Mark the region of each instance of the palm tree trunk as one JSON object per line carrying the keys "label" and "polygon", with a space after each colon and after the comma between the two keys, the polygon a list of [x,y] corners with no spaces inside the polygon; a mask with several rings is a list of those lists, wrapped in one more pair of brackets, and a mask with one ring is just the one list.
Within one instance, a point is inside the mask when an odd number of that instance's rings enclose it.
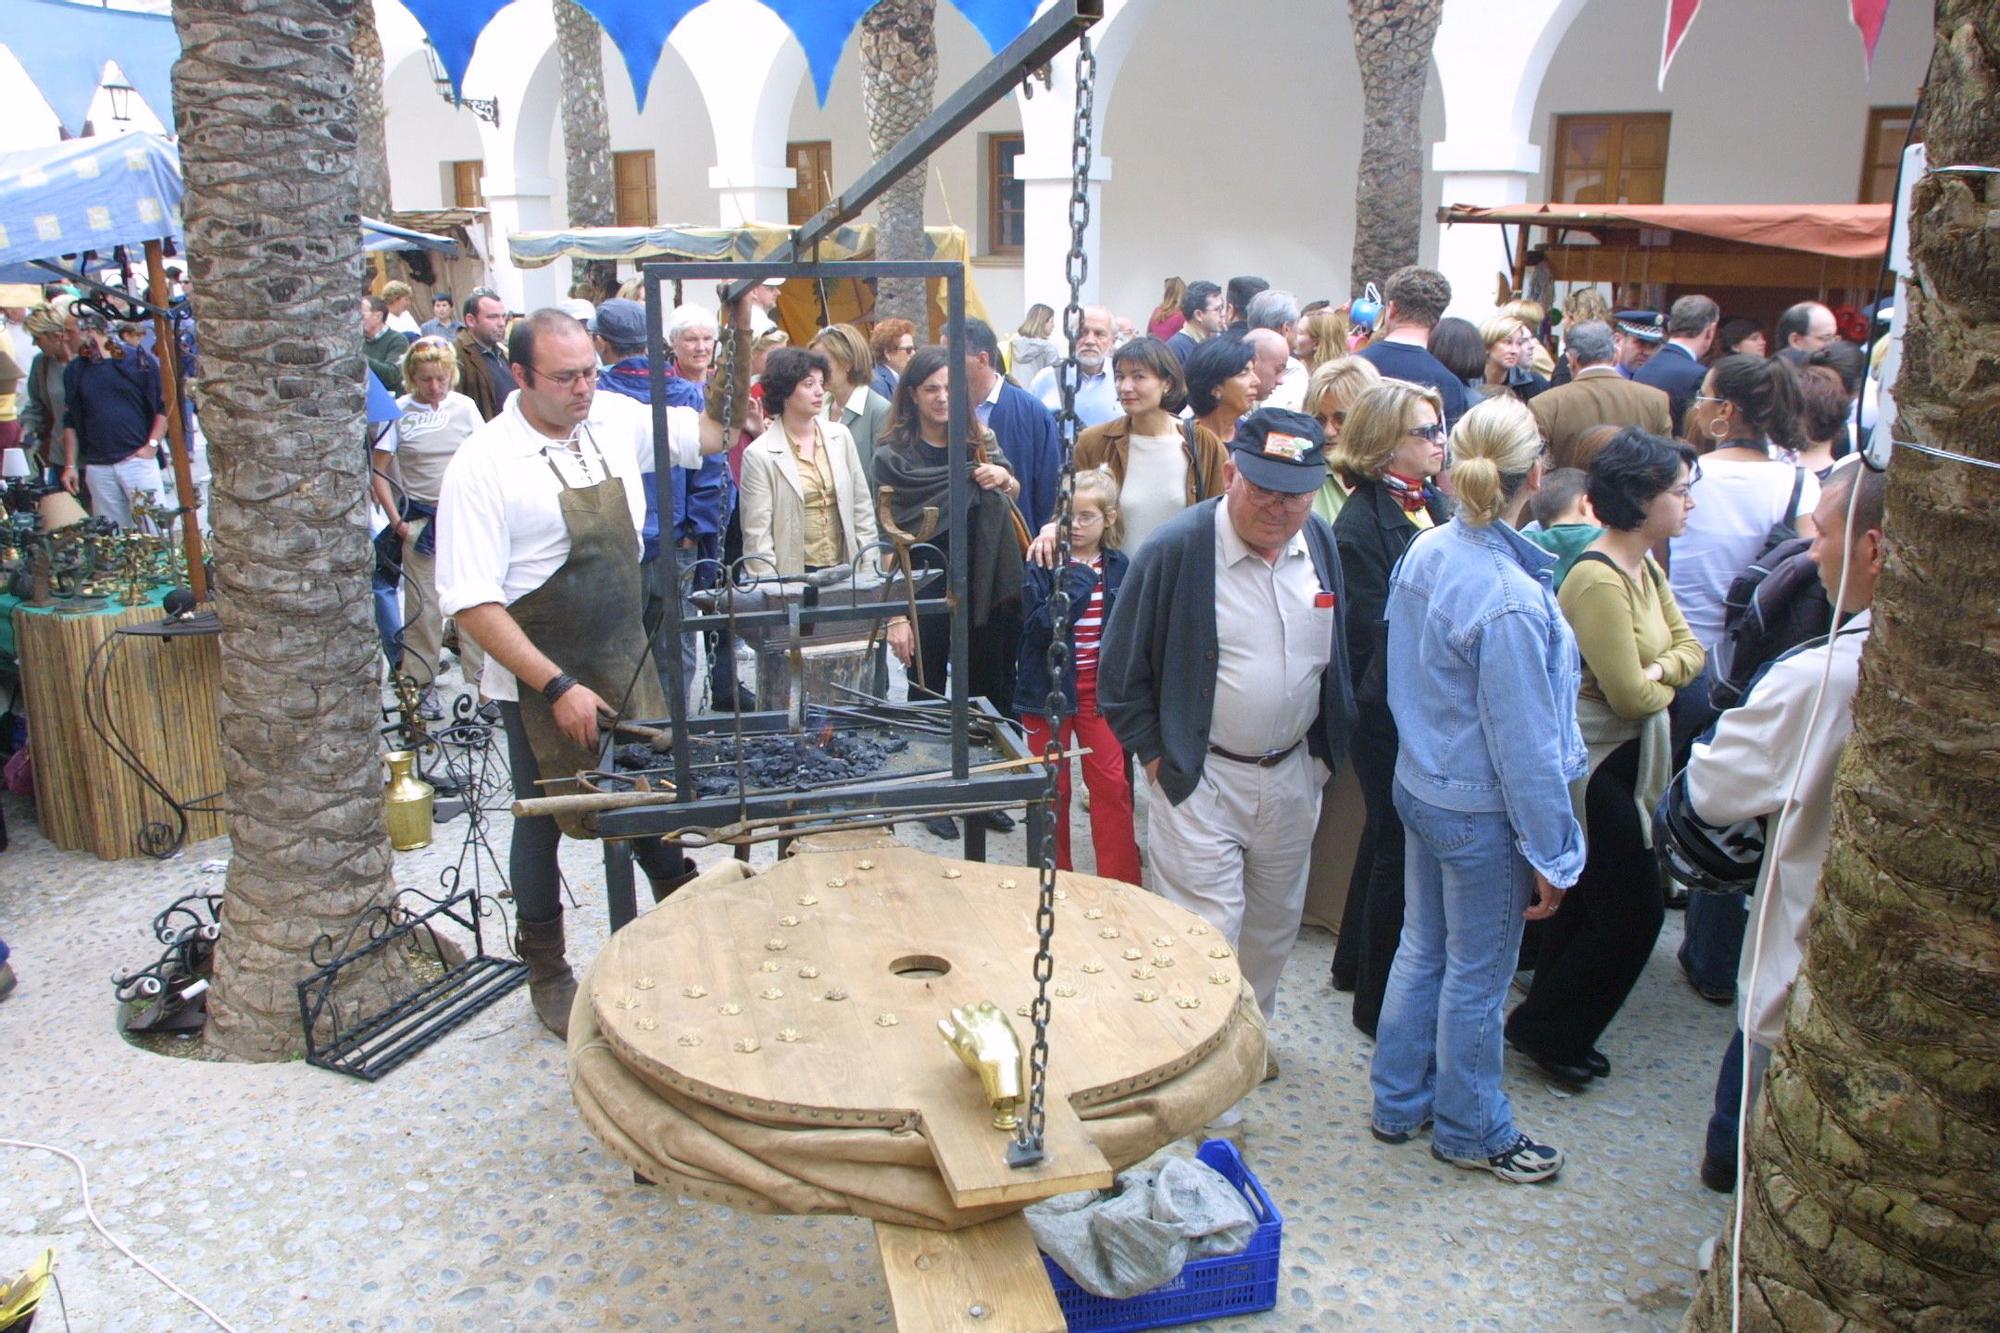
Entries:
{"label": "palm tree trunk", "polygon": [[[202,335],[201,411],[213,465],[214,555],[223,628],[221,682],[227,818],[232,842],[206,1039],[229,1055],[250,1059],[283,1059],[304,1047],[295,984],[314,969],[308,951],[324,934],[340,941],[360,916],[391,893],[390,852],[384,829],[366,498],[361,349],[355,302],[362,272],[355,169],[352,6],[344,0],[175,0],[174,17],[183,50],[174,72],[174,103],[187,191],[183,205],[194,309]],[[376,1012],[406,988],[401,960],[387,952],[342,992],[343,1009]]]}
{"label": "palm tree trunk", "polygon": [[[1836,803],[1833,846],[1809,929],[1804,970],[1749,1138],[1741,1289],[1743,1328],[1990,1328],[2000,1305],[2000,1173],[2000,838],[2000,642],[1992,602],[2000,580],[2000,473],[1899,449],[1887,479],[1888,548]],[[1900,381],[1898,436],[2000,463],[2000,253],[1990,222],[2000,195],[1993,177],[1936,172],[1948,164],[2000,165],[2000,125],[1992,100],[2000,79],[2000,12],[1987,0],[1938,0],[1926,133],[1932,172],[1915,187],[1910,254],[1917,267]],[[1730,1262],[1725,1244],[1688,1317],[1692,1329],[1731,1327]]]}
{"label": "palm tree trunk", "polygon": [[1422,222],[1422,142],[1419,125],[1434,39],[1441,17],[1443,0],[1347,0],[1364,96],[1362,147],[1356,185],[1356,226],[1352,253],[1351,290],[1358,296],[1368,281],[1381,282],[1392,270],[1417,262]]}
{"label": "palm tree trunk", "polygon": [[[862,19],[859,46],[862,61],[864,110],[867,115],[871,148],[878,159],[932,111],[937,71],[934,0],[880,0]],[[878,228],[876,258],[886,260],[921,260],[925,258],[924,207],[928,170],[928,159],[914,164],[877,200]],[[876,318],[908,318],[922,330],[928,328],[925,283],[891,280],[877,283]]]}
{"label": "palm tree trunk", "polygon": [[[562,114],[569,221],[574,226],[611,226],[616,220],[614,176],[609,121],[605,104],[600,25],[590,14],[570,0],[555,0],[554,9],[560,77],[563,89]],[[616,285],[616,263],[595,261],[576,264],[572,291],[592,301],[603,300]]]}
{"label": "palm tree trunk", "polygon": [[386,147],[386,114],[384,102],[384,58],[371,0],[356,0],[354,6],[355,26],[353,47],[357,145],[355,158],[361,211],[364,215],[386,220],[393,205]]}

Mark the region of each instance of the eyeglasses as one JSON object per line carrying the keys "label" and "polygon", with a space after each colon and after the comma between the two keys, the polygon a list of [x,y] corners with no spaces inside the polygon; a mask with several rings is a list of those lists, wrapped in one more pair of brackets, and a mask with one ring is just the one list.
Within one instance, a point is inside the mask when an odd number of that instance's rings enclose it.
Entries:
{"label": "eyeglasses", "polygon": [[588,377],[594,377],[596,372],[594,368],[588,368],[551,373],[543,372],[532,366],[525,367],[529,374],[547,381],[564,390],[571,389]]}
{"label": "eyeglasses", "polygon": [[1408,436],[1415,438],[1422,438],[1434,443],[1442,443],[1447,437],[1448,432],[1442,424],[1436,423],[1431,423],[1427,425],[1412,427],[1405,432]]}
{"label": "eyeglasses", "polygon": [[1730,400],[1720,397],[1705,395],[1696,395],[1692,401],[1699,403],[1704,403],[1720,405],[1728,405]]}
{"label": "eyeglasses", "polygon": [[1252,503],[1264,508],[1300,509],[1310,506],[1315,493],[1311,491],[1298,493],[1270,490],[1257,485],[1244,476],[1243,481],[1246,491],[1246,496]]}

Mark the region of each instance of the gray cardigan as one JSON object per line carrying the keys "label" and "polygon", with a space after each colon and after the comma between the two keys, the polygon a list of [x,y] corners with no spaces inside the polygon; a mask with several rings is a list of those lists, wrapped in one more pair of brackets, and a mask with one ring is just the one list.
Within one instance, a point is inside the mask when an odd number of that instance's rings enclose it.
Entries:
{"label": "gray cardigan", "polygon": [[[1176,805],[1193,792],[1205,765],[1218,657],[1215,605],[1215,532],[1220,498],[1193,505],[1157,530],[1134,559],[1102,637],[1098,685],[1099,706],[1124,747],[1143,764],[1160,758],[1157,782]],[[1316,515],[1310,515],[1303,534],[1322,588],[1334,591],[1336,603],[1330,661],[1322,676],[1320,710],[1307,736],[1309,752],[1336,771],[1345,757],[1354,716],[1344,628],[1345,592],[1331,528]]]}

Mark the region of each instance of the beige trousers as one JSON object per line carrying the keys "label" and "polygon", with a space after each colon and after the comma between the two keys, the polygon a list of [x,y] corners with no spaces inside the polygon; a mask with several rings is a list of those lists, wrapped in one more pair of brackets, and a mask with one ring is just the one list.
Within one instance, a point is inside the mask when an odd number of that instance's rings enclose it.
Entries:
{"label": "beige trousers", "polygon": [[[444,618],[440,611],[435,584],[436,556],[417,553],[417,542],[430,520],[419,520],[412,523],[402,550],[405,670],[424,689],[431,687],[441,653]],[[464,680],[477,691],[485,660],[485,653],[468,634],[459,633],[461,671]]]}

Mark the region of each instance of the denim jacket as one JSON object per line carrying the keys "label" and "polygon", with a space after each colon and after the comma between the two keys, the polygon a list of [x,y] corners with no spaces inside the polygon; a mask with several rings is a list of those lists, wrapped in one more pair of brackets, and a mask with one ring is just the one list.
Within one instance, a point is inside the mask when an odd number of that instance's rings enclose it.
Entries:
{"label": "denim jacket", "polygon": [[[1014,709],[1017,715],[1043,716],[1046,712],[1050,681],[1046,657],[1053,635],[1053,600],[1056,573],[1030,561],[1023,572],[1022,625],[1019,647]],[[1066,581],[1071,600],[1064,674],[1064,692],[1068,709],[1073,713],[1077,705],[1077,676],[1075,662],[1075,617],[1083,612],[1100,576],[1089,565],[1072,560]],[[1107,625],[1130,560],[1123,551],[1107,547],[1101,552],[1104,594],[1100,626]]]}
{"label": "denim jacket", "polygon": [[1465,813],[1506,813],[1522,856],[1556,887],[1575,883],[1584,862],[1584,835],[1573,813],[1568,784],[1587,772],[1587,754],[1575,716],[1582,667],[1574,637],[1548,584],[1556,559],[1501,522],[1478,528],[1456,518],[1418,538],[1393,572],[1387,605],[1389,705],[1401,735],[1396,777],[1411,794],[1432,805]]}

